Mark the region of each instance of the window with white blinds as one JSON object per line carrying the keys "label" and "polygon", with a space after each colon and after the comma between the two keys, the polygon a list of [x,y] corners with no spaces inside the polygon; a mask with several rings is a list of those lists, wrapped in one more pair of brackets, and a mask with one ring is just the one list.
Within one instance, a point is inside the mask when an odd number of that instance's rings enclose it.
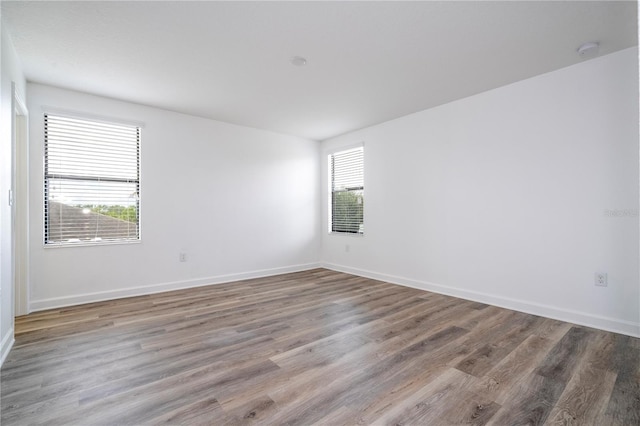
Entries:
{"label": "window with white blinds", "polygon": [[364,228],[363,222],[364,202],[364,147],[354,148],[329,154],[329,166],[331,191],[329,203],[330,207],[330,217],[329,232],[363,234]]}
{"label": "window with white blinds", "polygon": [[45,245],[92,244],[135,241],[140,240],[140,127],[50,114],[44,114],[45,149],[44,180],[45,208]]}

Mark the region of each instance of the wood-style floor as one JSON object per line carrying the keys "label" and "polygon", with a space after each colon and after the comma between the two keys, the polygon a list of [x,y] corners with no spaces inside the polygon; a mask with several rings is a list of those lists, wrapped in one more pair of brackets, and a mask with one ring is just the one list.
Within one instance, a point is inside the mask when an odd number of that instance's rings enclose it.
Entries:
{"label": "wood-style floor", "polygon": [[522,425],[527,424],[640,425],[640,340],[571,324],[322,269],[311,271],[34,313],[16,320],[16,343],[1,371],[1,416],[2,426],[36,424],[59,425],[234,424],[351,425],[382,424],[448,425],[467,424]]}

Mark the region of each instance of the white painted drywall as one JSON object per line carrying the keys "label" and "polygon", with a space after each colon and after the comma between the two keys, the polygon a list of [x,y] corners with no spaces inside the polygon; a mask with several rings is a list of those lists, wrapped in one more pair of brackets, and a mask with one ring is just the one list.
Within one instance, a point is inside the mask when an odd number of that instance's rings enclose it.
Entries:
{"label": "white painted drywall", "polygon": [[[322,145],[323,222],[322,261],[329,267],[576,322],[636,335],[640,334],[638,274],[638,146],[638,49],[631,48],[448,104],[325,141]],[[365,234],[362,238],[327,234],[327,178],[326,151],[358,142],[365,142]],[[607,271],[610,285],[606,288],[593,286],[595,271]]]}
{"label": "white painted drywall", "polygon": [[16,91],[24,98],[26,84],[21,67],[10,37],[6,31],[6,27],[2,25],[0,29],[1,36],[0,93],[0,143],[0,365],[8,353],[13,342],[14,304],[14,291],[12,279],[12,212],[8,202],[8,193],[11,188],[12,128],[12,82],[16,84]]}
{"label": "white painted drywall", "polygon": [[[248,277],[273,274],[317,266],[320,249],[319,142],[195,117],[37,84],[29,84],[27,97],[30,116],[30,161],[31,309],[37,309],[218,282]],[[143,123],[141,149],[141,243],[124,245],[55,248],[43,247],[43,112],[48,109],[61,109],[116,119]],[[179,262],[180,251],[187,253],[187,262]],[[160,86],[157,90],[172,90]]]}

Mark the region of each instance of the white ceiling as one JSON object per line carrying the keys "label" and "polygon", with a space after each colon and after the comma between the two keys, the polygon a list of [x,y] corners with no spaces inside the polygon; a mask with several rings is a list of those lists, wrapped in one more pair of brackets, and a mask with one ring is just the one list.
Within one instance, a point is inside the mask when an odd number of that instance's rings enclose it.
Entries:
{"label": "white ceiling", "polygon": [[[320,140],[385,121],[580,62],[576,49],[585,41],[600,41],[600,55],[637,45],[637,6],[635,2],[432,2],[10,2],[2,0],[2,19],[7,25],[29,81],[43,83],[228,122]],[[308,59],[306,67],[294,67],[289,59],[297,54]]]}

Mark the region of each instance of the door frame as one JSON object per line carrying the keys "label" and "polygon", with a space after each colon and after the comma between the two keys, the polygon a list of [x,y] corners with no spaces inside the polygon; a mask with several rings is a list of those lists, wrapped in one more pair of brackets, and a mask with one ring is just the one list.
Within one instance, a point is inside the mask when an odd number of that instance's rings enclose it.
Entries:
{"label": "door frame", "polygon": [[28,110],[22,96],[18,93],[15,83],[12,81],[12,158],[11,181],[12,243],[12,280],[14,288],[14,316],[25,315],[29,313],[29,196],[29,166]]}

